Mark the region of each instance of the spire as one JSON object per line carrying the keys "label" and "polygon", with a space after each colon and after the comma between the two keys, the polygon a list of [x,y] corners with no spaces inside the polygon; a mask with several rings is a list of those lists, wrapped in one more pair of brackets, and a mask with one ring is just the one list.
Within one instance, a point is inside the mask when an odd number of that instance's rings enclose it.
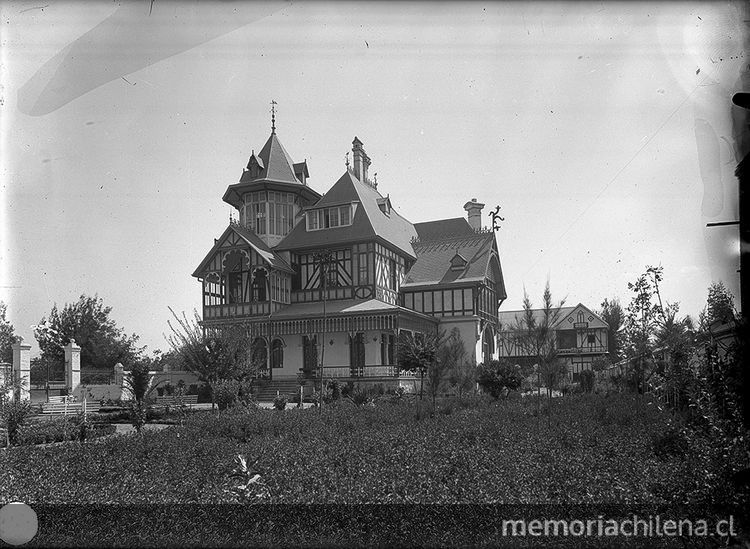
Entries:
{"label": "spire", "polygon": [[275,135],[275,107],[277,104],[273,99],[271,102],[272,123],[272,135]]}

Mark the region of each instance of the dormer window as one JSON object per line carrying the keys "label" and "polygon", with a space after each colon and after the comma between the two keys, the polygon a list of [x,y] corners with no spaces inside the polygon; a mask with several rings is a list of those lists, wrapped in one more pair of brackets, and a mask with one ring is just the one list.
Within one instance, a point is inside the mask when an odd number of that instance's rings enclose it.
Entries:
{"label": "dormer window", "polygon": [[253,151],[248,163],[246,170],[250,172],[250,177],[254,179],[258,177],[264,168],[264,164],[262,159],[256,155]]}
{"label": "dormer window", "polygon": [[467,261],[461,254],[457,252],[450,261],[451,267],[449,268],[453,271],[460,271],[464,269],[467,265]]}
{"label": "dormer window", "polygon": [[338,227],[349,226],[352,224],[353,212],[353,204],[346,204],[348,205],[318,209],[307,212],[307,230],[311,231]]}
{"label": "dormer window", "polygon": [[389,197],[384,197],[386,198],[381,198],[377,199],[377,202],[380,209],[384,214],[389,215],[390,215],[391,209],[391,203]]}

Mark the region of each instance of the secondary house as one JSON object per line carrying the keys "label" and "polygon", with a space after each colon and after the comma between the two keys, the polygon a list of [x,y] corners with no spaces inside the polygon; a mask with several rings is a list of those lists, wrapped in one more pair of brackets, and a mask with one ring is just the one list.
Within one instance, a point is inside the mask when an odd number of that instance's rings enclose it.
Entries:
{"label": "secondary house", "polygon": [[471,361],[475,363],[497,357],[498,308],[506,296],[499,253],[494,231],[482,227],[482,204],[473,199],[463,206],[467,216],[413,224],[398,213],[383,185],[369,177],[370,159],[357,137],[353,142],[351,166],[348,161],[342,174],[323,195],[310,186],[308,162],[294,162],[280,141],[273,126],[270,136],[257,153],[253,150],[238,182],[228,185],[222,199],[236,210],[236,216],[214,242],[192,275],[200,281],[202,294],[202,322],[205,330],[239,323],[247,329],[253,340],[253,352],[261,366],[260,377],[277,382],[310,379],[331,378],[359,382],[381,382],[392,387],[403,377],[396,365],[400,332],[425,333],[458,328]]}
{"label": "secondary house", "polygon": [[[580,303],[573,307],[561,307],[552,325],[557,356],[566,363],[568,375],[574,382],[578,380],[582,371],[591,369],[591,364],[596,358],[608,356],[608,324],[598,315]],[[533,364],[534,360],[520,338],[516,329],[526,316],[523,310],[505,311],[499,314],[500,327],[498,336],[499,344],[499,357],[520,363]],[[533,309],[532,313],[538,323],[543,320],[543,309]]]}

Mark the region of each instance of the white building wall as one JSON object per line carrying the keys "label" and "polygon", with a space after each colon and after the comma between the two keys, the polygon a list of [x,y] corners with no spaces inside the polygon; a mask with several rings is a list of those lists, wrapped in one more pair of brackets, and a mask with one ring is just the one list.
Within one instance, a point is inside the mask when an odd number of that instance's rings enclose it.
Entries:
{"label": "white building wall", "polygon": [[481,338],[477,340],[477,328],[479,321],[479,317],[441,317],[439,328],[445,331],[446,337],[454,328],[458,328],[467,353],[467,359],[474,364],[481,362],[482,350]]}

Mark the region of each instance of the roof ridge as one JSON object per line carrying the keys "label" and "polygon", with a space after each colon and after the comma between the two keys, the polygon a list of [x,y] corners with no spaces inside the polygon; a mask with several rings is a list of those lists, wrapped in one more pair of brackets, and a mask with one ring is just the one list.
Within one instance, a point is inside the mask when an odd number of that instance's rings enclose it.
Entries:
{"label": "roof ridge", "polygon": [[442,236],[442,235],[424,238],[414,237],[412,240],[412,245],[429,244],[434,242],[438,242],[460,240],[489,240],[487,237],[495,232],[488,228],[486,229],[475,229],[473,233],[469,233],[458,235],[450,235]]}

